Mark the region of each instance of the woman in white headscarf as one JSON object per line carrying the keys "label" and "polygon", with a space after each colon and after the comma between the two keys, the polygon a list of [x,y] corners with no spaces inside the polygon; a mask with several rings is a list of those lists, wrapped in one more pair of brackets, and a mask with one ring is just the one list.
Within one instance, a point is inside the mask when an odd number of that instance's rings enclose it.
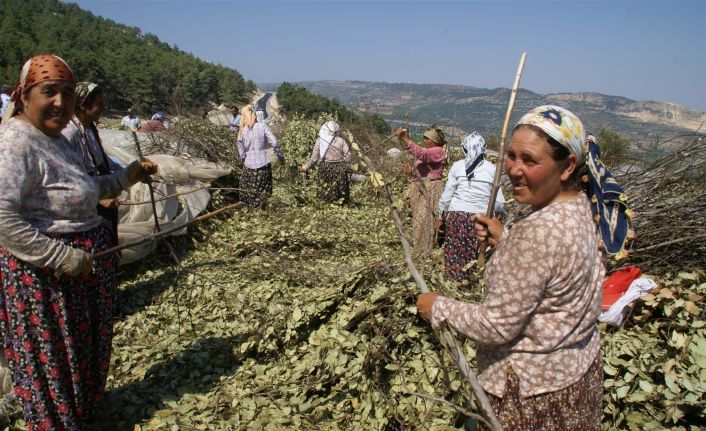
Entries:
{"label": "woman in white headscarf", "polygon": [[[474,214],[485,214],[490,197],[496,166],[484,158],[486,146],[485,139],[474,131],[464,139],[461,144],[464,154],[464,159],[455,162],[450,169],[444,191],[439,201],[438,209],[439,218],[446,221],[445,256],[445,274],[448,280],[461,281],[470,277],[472,271],[463,269],[471,261],[476,260],[479,249],[479,242],[476,235],[473,219]],[[504,211],[504,197],[500,189],[495,205],[495,214]]]}
{"label": "woman in white headscarf", "polygon": [[328,203],[339,201],[346,204],[349,200],[350,190],[348,171],[348,166],[351,160],[351,153],[347,142],[340,136],[338,123],[332,121],[328,121],[321,126],[310,160],[300,168],[300,172],[306,172],[312,167],[319,162],[317,179],[319,183],[318,197]]}

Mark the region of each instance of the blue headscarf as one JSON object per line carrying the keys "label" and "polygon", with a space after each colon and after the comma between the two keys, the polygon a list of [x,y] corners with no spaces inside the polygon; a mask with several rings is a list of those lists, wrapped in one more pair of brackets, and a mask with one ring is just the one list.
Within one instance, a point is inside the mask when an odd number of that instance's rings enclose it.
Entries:
{"label": "blue headscarf", "polygon": [[620,257],[625,254],[624,250],[625,242],[632,234],[629,221],[629,210],[627,204],[627,197],[622,188],[616,181],[612,174],[606,169],[600,159],[600,150],[598,144],[593,136],[588,135],[586,144],[587,148],[586,163],[588,170],[588,174],[584,176],[583,181],[584,191],[589,198],[594,219],[598,224],[602,242],[608,255]]}

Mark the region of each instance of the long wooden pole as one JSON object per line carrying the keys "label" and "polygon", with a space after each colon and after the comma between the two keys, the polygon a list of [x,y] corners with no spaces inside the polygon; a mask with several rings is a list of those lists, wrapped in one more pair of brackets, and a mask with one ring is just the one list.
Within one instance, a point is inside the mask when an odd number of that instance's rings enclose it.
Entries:
{"label": "long wooden pole", "polygon": [[[497,193],[500,187],[500,183],[505,152],[507,131],[508,129],[521,77],[523,71],[527,53],[523,51],[518,67],[503,125],[499,147],[494,179],[488,206],[486,212],[486,216],[493,217]],[[486,244],[481,242],[478,258],[478,264],[482,267],[485,263],[485,252]]]}
{"label": "long wooden pole", "polygon": [[[502,431],[502,427],[497,418],[486,394],[470,367],[463,351],[462,344],[457,341],[449,328],[445,327],[440,330],[440,339],[462,375],[469,384],[472,392],[479,404],[483,419],[492,431]],[[398,210],[394,205],[394,199],[389,186],[385,181],[383,187],[386,198],[386,202],[398,232],[404,253],[406,266],[423,294],[430,292],[423,277],[414,264],[411,247],[404,233],[402,221]],[[363,153],[355,142],[352,134],[348,132],[348,138],[352,148],[358,152],[361,161],[374,173],[372,161]]]}

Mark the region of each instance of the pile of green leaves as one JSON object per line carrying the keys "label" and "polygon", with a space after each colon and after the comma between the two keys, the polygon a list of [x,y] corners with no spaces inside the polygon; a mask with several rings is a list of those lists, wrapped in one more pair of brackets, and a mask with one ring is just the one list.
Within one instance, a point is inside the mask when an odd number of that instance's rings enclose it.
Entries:
{"label": "pile of green leaves", "polygon": [[706,422],[706,310],[704,299],[706,295],[706,279],[703,269],[695,272],[684,272],[660,280],[660,289],[653,291],[638,301],[626,326],[618,330],[609,330],[604,334],[603,351],[606,379],[604,383],[604,429],[657,430],[665,429],[696,430]]}
{"label": "pile of green leaves", "polygon": [[[119,290],[113,354],[107,395],[90,429],[176,430],[181,429],[292,429],[441,430],[460,429],[462,410],[475,411],[470,394],[427,322],[418,317],[414,303],[418,289],[405,268],[399,240],[380,191],[367,182],[353,184],[351,206],[324,205],[313,197],[313,185],[281,173],[275,175],[274,194],[269,211],[241,209],[191,228],[188,236],[171,238],[145,261],[125,268]],[[605,373],[603,429],[658,429],[695,430],[706,421],[704,396],[706,379],[705,280],[704,267],[657,279],[660,288],[639,301],[623,328],[602,328]],[[374,135],[355,132],[356,141],[394,191],[396,205],[408,216],[405,200],[406,183],[400,172],[403,161],[384,158],[385,151],[396,144]],[[293,118],[279,134],[285,154],[295,168],[307,159],[322,119]],[[482,282],[467,292],[444,280],[441,250],[436,249],[420,267],[430,288],[456,298],[480,301]],[[465,354],[475,369],[475,347],[467,340]],[[227,199],[216,191],[213,202],[222,205]],[[510,204],[510,213],[519,215],[519,209]],[[15,422],[12,429],[22,429],[21,422]]]}
{"label": "pile of green leaves", "polygon": [[[457,412],[445,404],[419,397],[416,393],[442,397],[463,405],[469,404],[458,376],[441,351],[428,324],[416,316],[415,286],[402,265],[398,239],[386,211],[372,205],[363,184],[353,192],[354,206],[312,205],[298,206],[278,188],[271,211],[243,210],[218,220],[175,245],[181,265],[175,266],[168,254],[157,254],[140,267],[131,268],[121,288],[120,320],[116,325],[110,391],[94,427],[165,429],[334,429],[355,426],[364,429],[417,429],[429,425],[434,429],[452,429]],[[439,280],[441,274],[433,273],[432,280]]]}

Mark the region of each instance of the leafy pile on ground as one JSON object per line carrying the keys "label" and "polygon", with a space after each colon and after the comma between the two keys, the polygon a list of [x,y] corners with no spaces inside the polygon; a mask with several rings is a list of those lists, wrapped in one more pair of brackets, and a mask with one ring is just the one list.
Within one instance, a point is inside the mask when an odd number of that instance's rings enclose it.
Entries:
{"label": "leafy pile on ground", "polygon": [[452,428],[456,414],[452,407],[414,394],[440,396],[463,405],[465,393],[455,373],[444,358],[428,325],[417,317],[414,302],[415,287],[402,265],[397,236],[385,212],[362,204],[349,207],[310,205],[299,207],[287,205],[284,198],[269,212],[242,210],[213,223],[190,239],[181,238],[179,265],[170,264],[168,255],[157,255],[140,268],[132,268],[121,288],[121,320],[117,323],[109,394],[95,428],[132,429],[136,424],[147,429],[338,429],[353,424],[363,429],[415,429],[434,424],[434,429]]}
{"label": "leafy pile on ground", "polygon": [[[275,172],[275,194],[270,211],[241,209],[191,229],[188,236],[173,238],[145,261],[125,268],[120,285],[109,391],[91,428],[96,430],[261,429],[363,429],[368,430],[459,429],[462,416],[458,410],[475,411],[469,393],[427,322],[418,318],[414,304],[417,289],[404,266],[399,241],[382,196],[367,182],[354,185],[351,206],[322,205],[314,198],[314,185],[293,169],[305,160],[321,120],[292,119],[292,130],[280,130],[291,166]],[[648,246],[662,242],[662,231],[650,230],[655,215],[643,189],[650,183],[632,182],[643,236],[637,246],[644,248],[632,255],[633,263],[657,262],[643,271],[658,270],[660,290],[640,300],[623,328],[602,328],[605,380],[603,429],[670,429],[694,431],[706,421],[706,343],[705,314],[706,279],[701,256],[688,255],[688,265],[679,272],[664,272],[681,264],[677,259],[664,266]],[[400,161],[383,157],[392,142],[355,132],[356,140],[394,188],[396,206],[404,210],[405,194]],[[477,301],[481,299],[481,284],[470,292],[460,292],[456,285],[443,281],[441,252],[437,249],[421,267],[430,287],[454,297]],[[669,219],[692,215],[695,201],[687,196],[670,207]],[[689,173],[656,183],[662,197],[668,187],[701,181]],[[466,341],[466,357],[474,363],[474,345]],[[661,245],[660,252],[668,252],[685,243]],[[511,203],[511,222],[523,213]],[[211,201],[217,209],[227,196],[218,195]],[[218,140],[214,140],[215,151],[204,151],[204,156],[218,154]],[[11,426],[21,430],[21,421]]]}

